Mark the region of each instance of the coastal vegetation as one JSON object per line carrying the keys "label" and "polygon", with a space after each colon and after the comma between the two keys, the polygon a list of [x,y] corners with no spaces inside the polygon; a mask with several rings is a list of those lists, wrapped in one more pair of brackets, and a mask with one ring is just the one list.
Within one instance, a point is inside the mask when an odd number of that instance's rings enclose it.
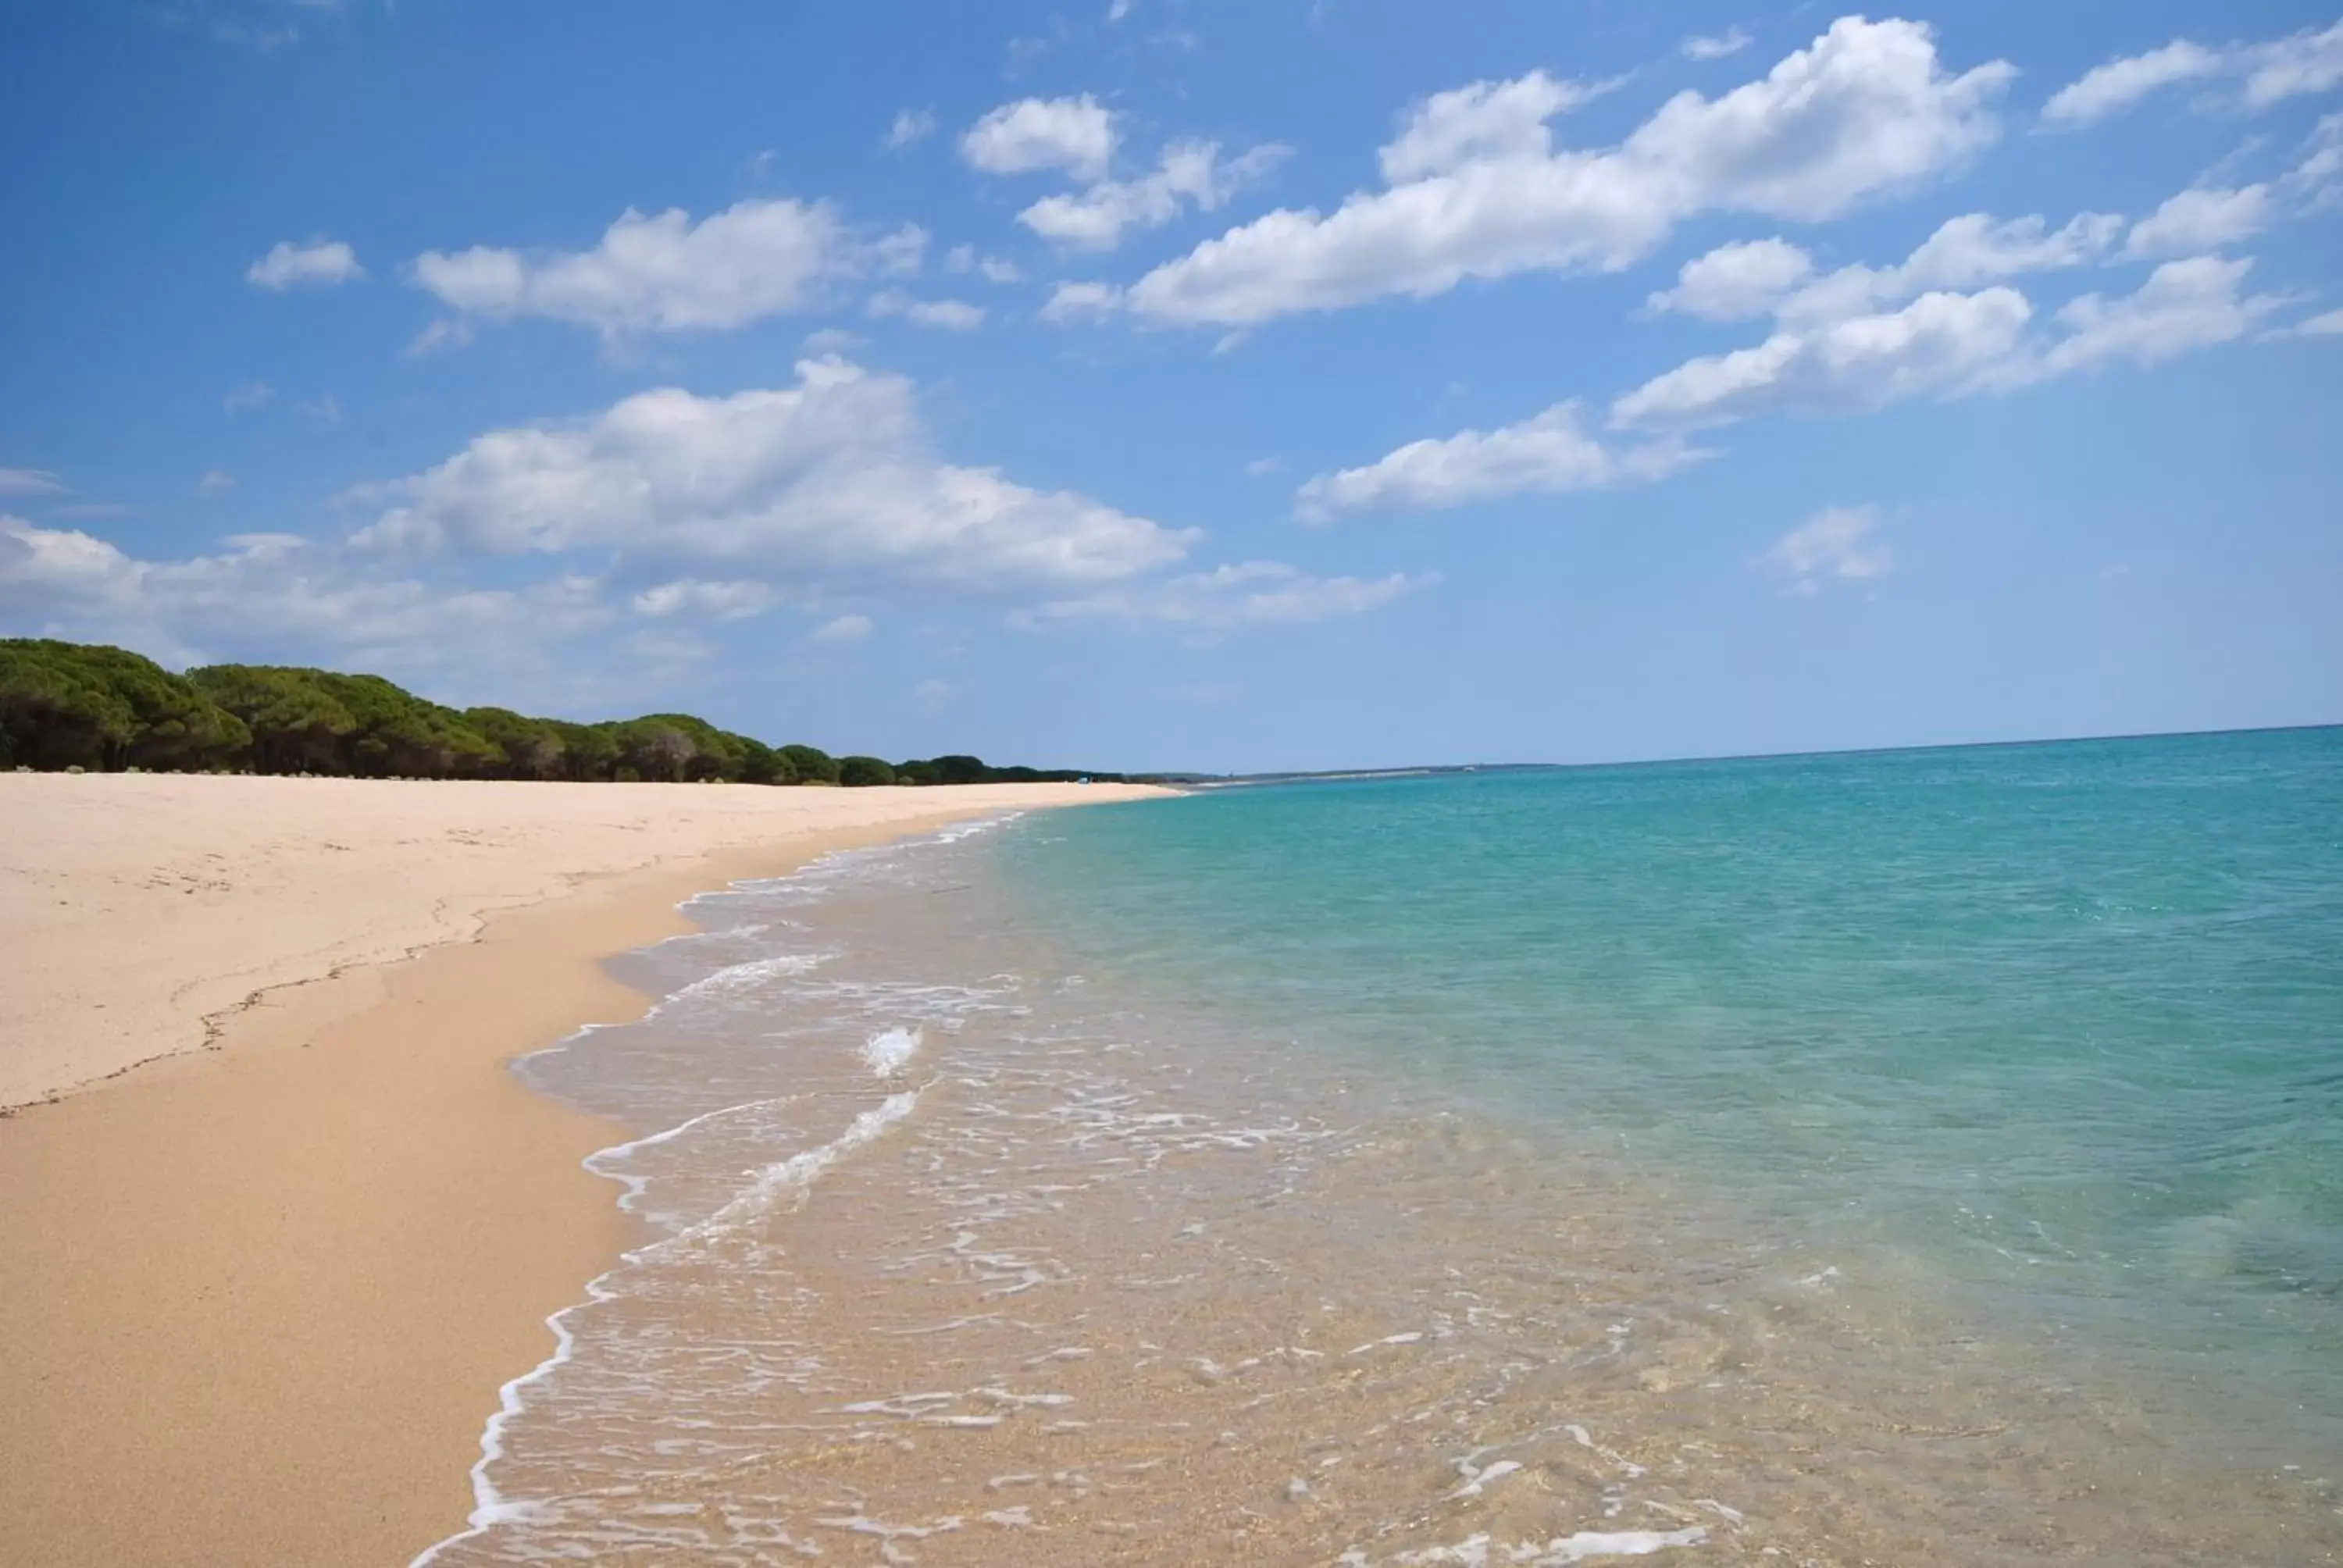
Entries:
{"label": "coastal vegetation", "polygon": [[407,691],[382,677],[295,667],[220,664],[173,673],[149,658],[118,648],[30,638],[0,640],[0,767],[42,769],[210,771],[407,778],[867,786],[1122,779],[1120,774],[992,767],[970,755],[891,762],[870,756],[836,757],[806,743],[770,745],[688,714],[662,713],[589,724],[532,717],[501,707],[448,708]]}

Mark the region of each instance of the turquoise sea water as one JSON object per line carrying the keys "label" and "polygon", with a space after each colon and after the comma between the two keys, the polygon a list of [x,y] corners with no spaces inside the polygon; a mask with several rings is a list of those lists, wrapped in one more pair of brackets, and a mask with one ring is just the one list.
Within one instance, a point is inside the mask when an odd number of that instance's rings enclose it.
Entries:
{"label": "turquoise sea water", "polygon": [[1227,1563],[1379,1568],[1604,1562],[2026,1568],[2343,1563],[2343,729],[1561,770],[1241,789],[970,823],[694,900],[694,930],[613,962],[656,1002],[639,1022],[587,1030],[520,1062],[524,1081],[623,1124],[627,1136],[587,1161],[640,1227],[639,1242],[558,1318],[556,1353],[506,1388],[484,1434],[471,1526],[417,1563],[856,1562],[1061,1568]]}
{"label": "turquoise sea water", "polygon": [[1736,1211],[1849,1272],[1940,1295],[1997,1333],[2051,1345],[2133,1382],[2167,1380],[2223,1441],[2334,1463],[2343,1441],[2343,729],[2319,729],[1535,771],[1223,790],[1163,805],[1053,814],[1006,837],[999,853],[1021,905],[1090,967],[1163,998],[1302,1040],[1330,1072],[1363,1063],[1415,1076],[1481,1111],[1553,1130],[1697,1205]]}

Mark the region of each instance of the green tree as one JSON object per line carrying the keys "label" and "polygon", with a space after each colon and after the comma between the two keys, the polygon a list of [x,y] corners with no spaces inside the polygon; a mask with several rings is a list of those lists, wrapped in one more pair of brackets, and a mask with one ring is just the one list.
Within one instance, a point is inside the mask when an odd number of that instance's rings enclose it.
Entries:
{"label": "green tree", "polygon": [[342,772],[341,742],[359,727],[357,719],[310,678],[318,672],[285,668],[218,665],[189,670],[189,681],[249,728],[253,765],[262,773]]}
{"label": "green tree", "polygon": [[250,742],[246,728],[194,685],[140,655],[106,645],[78,645],[48,639],[0,640],[0,755],[49,767],[180,769],[217,765],[236,759]]}
{"label": "green tree", "polygon": [[687,733],[661,719],[649,717],[616,723],[610,732],[617,745],[618,765],[622,776],[630,771],[637,779],[659,782],[680,782],[698,749]]}
{"label": "green tree", "polygon": [[563,736],[552,721],[530,718],[503,708],[478,707],[463,710],[462,719],[468,727],[496,747],[501,759],[498,770],[503,777],[528,779],[559,779],[567,774],[567,748]]}
{"label": "green tree", "polygon": [[128,744],[136,730],[136,718],[127,701],[98,675],[69,657],[70,645],[34,639],[0,641],[0,761],[47,769],[105,767],[107,757]]}
{"label": "green tree", "polygon": [[840,759],[838,766],[838,782],[848,787],[866,787],[891,785],[896,782],[895,770],[886,762],[874,757],[853,755]]}
{"label": "green tree", "polygon": [[589,725],[558,720],[546,721],[563,747],[564,776],[578,782],[611,781],[620,760],[620,749],[615,735],[616,727],[608,723]]}
{"label": "green tree", "polygon": [[733,736],[743,752],[742,781],[754,784],[784,785],[799,782],[791,761],[778,750],[748,737]]}
{"label": "green tree", "polygon": [[835,784],[840,782],[839,763],[828,754],[809,745],[787,744],[778,749],[789,759],[794,769],[798,782],[805,784]]}

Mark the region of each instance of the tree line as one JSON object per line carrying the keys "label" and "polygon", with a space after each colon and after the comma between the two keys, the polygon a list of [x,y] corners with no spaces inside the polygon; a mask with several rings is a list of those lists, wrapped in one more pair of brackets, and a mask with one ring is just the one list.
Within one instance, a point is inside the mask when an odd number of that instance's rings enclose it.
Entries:
{"label": "tree line", "polygon": [[971,755],[890,762],[870,755],[836,758],[809,744],[769,745],[686,714],[664,713],[590,724],[530,717],[500,707],[447,708],[410,693],[384,678],[295,667],[220,664],[175,672],[122,648],[45,639],[0,639],[0,767],[42,769],[214,771],[371,777],[876,786],[1123,779],[1121,774],[991,767]]}

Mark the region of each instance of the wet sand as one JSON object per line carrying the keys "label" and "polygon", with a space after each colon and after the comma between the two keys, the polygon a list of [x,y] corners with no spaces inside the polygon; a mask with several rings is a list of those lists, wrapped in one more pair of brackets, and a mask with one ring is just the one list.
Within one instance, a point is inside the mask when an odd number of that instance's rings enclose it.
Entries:
{"label": "wet sand", "polygon": [[[603,1183],[577,1166],[612,1130],[522,1090],[504,1063],[587,1022],[634,1017],[646,1000],[605,976],[598,960],[683,929],[678,900],[737,878],[775,874],[822,851],[1011,804],[1015,792],[675,790],[717,819],[698,832],[757,841],[611,874],[578,865],[624,857],[576,821],[532,835],[525,801],[486,799],[507,816],[466,830],[464,786],[263,780],[89,779],[53,787],[92,830],[24,811],[9,865],[2,1058],[29,1055],[27,1029],[106,1000],[144,1008],[148,1034],[107,1036],[159,1061],[0,1121],[0,1319],[10,1337],[0,1376],[0,1560],[12,1563],[396,1563],[463,1523],[479,1430],[500,1382],[534,1364],[550,1345],[542,1320],[611,1260],[628,1234]],[[301,823],[252,810],[253,785],[307,791],[323,824],[351,799],[370,811],[332,829],[365,873],[300,871]],[[236,939],[276,987],[213,1018],[211,1050],[186,1002],[222,938]],[[176,861],[236,854],[238,837],[273,836],[275,890],[176,891]],[[501,831],[513,841],[453,893],[432,886],[435,865],[485,863],[443,847],[447,833]],[[43,896],[111,900],[112,921],[43,921]],[[120,808],[149,789],[176,811],[143,828]],[[387,958],[437,931],[441,941],[402,963],[353,960],[370,942]],[[623,830],[669,846],[689,834],[654,820]],[[42,779],[0,779],[0,800],[23,804]],[[209,819],[190,824],[186,801],[217,787]],[[659,804],[557,799],[559,811]],[[1031,803],[1108,796],[1039,789]],[[812,807],[792,822],[758,809]],[[343,904],[371,920],[331,922]],[[320,953],[342,968],[314,980]]]}

